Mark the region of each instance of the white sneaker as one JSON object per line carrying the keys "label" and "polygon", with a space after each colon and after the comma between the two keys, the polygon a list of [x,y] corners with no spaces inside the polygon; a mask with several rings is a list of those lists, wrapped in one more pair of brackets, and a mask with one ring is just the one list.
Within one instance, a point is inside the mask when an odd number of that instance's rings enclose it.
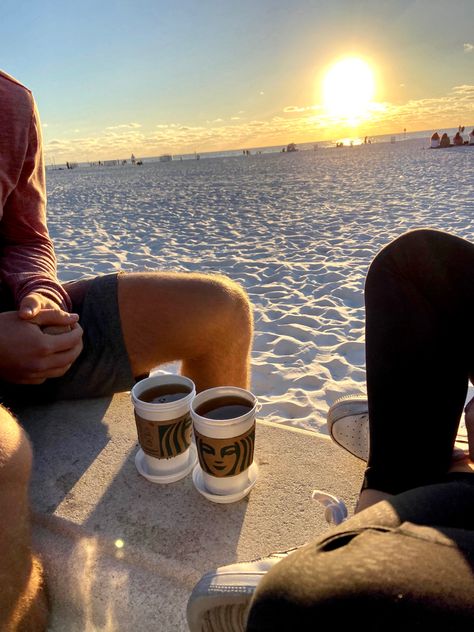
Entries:
{"label": "white sneaker", "polygon": [[187,619],[190,632],[244,632],[250,601],[260,580],[272,567],[297,549],[296,547],[287,551],[274,553],[266,557],[249,562],[237,563],[220,567],[203,575],[194,588],[188,601],[187,610]]}
{"label": "white sneaker", "polygon": [[[276,564],[301,547],[295,547],[286,551],[273,553],[266,557],[260,558],[250,562],[236,563],[218,568],[205,574],[195,586],[188,601],[187,610],[187,619],[190,632],[244,632],[251,599],[262,577]],[[319,490],[314,490],[311,497],[325,507],[326,522],[334,524],[339,524],[347,518],[347,509],[343,501],[335,496]]]}
{"label": "white sneaker", "polygon": [[328,429],[331,437],[337,444],[358,458],[367,461],[369,452],[369,431],[368,402],[365,396],[350,395],[341,398],[335,401],[328,411],[327,420]]}

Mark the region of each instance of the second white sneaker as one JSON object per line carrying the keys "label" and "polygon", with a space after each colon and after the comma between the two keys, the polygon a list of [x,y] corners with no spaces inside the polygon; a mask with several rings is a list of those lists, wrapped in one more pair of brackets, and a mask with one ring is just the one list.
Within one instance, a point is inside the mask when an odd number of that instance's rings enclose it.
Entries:
{"label": "second white sneaker", "polygon": [[369,427],[368,402],[365,396],[352,395],[343,397],[335,401],[328,411],[327,422],[329,433],[332,439],[340,446],[353,455],[362,460],[367,461],[369,452]]}

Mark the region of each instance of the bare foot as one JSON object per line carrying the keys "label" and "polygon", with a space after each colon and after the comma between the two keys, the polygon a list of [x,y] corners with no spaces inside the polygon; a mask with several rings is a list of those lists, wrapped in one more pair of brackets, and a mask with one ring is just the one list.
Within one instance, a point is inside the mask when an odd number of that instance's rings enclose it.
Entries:
{"label": "bare foot", "polygon": [[449,470],[450,473],[459,472],[470,473],[474,473],[474,463],[469,454],[465,453],[464,456],[457,455],[455,459],[453,459],[451,466]]}
{"label": "bare foot", "polygon": [[471,461],[474,461],[474,397],[469,402],[465,408],[465,423],[468,437],[469,449],[469,454]]}
{"label": "bare foot", "polygon": [[361,493],[357,502],[354,513],[357,513],[363,510],[380,501],[385,500],[392,497],[393,495],[388,493],[373,489],[364,489]]}

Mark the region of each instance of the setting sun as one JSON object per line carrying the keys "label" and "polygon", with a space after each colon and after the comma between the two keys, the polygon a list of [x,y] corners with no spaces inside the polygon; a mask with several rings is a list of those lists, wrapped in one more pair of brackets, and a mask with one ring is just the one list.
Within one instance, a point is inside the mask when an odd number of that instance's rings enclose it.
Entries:
{"label": "setting sun", "polygon": [[351,57],[340,60],[332,65],[327,72],[323,81],[323,95],[325,108],[330,116],[345,119],[350,123],[355,124],[367,115],[375,93],[375,83],[373,71],[367,62],[359,58]]}

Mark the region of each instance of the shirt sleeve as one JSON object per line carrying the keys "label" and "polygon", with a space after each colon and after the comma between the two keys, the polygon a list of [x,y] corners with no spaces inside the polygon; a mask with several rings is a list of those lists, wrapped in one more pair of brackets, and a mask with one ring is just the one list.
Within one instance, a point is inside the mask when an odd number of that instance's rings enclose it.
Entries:
{"label": "shirt sleeve", "polygon": [[57,279],[56,259],[52,242],[49,235],[46,223],[46,193],[40,121],[35,103],[32,97],[32,110],[27,147],[18,181],[8,197],[4,206],[0,229],[1,254],[0,259],[0,273],[2,280],[11,290],[17,307],[25,296],[32,292],[37,292],[51,299],[61,308],[70,311],[71,307],[70,298]]}

